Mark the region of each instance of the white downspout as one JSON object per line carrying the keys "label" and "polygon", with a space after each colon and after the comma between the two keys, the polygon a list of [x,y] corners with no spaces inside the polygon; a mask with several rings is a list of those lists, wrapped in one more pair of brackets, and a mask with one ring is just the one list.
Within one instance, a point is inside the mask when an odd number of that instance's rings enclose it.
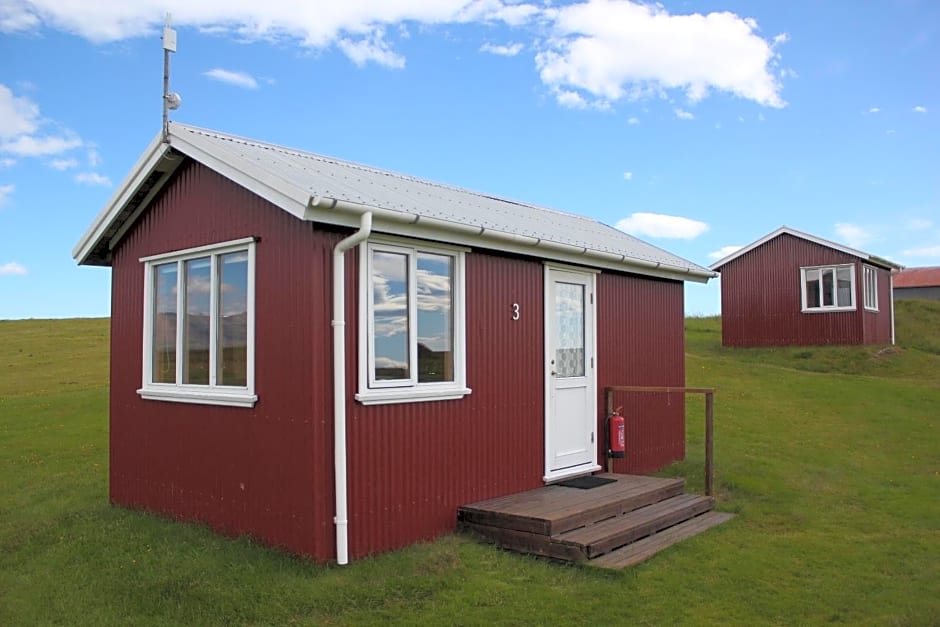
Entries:
{"label": "white downspout", "polygon": [[331,324],[333,328],[334,445],[335,502],[336,552],[337,564],[342,565],[348,564],[347,466],[346,415],[346,357],[345,324],[345,252],[367,239],[372,230],[372,212],[366,212],[361,215],[359,230],[337,244],[333,252],[333,318]]}

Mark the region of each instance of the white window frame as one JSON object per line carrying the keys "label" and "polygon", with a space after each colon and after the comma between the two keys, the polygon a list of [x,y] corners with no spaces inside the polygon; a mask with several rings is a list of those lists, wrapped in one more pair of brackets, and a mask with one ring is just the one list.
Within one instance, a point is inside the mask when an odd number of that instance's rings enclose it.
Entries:
{"label": "white window frame", "polygon": [[[386,237],[374,237],[360,245],[358,373],[359,377],[356,400],[365,405],[448,400],[462,398],[471,392],[466,383],[465,269],[465,248],[426,243],[402,238]],[[373,330],[374,319],[371,313],[373,305],[372,280],[372,254],[375,250],[408,255],[409,264],[409,343],[410,379],[378,381],[374,379]],[[417,381],[417,276],[416,269],[418,252],[450,256],[454,259],[452,292],[453,358],[454,381],[421,383]]]}
{"label": "white window frame", "polygon": [[[226,242],[176,251],[145,257],[139,259],[144,265],[144,290],[143,365],[142,386],[137,392],[143,399],[202,404],[242,407],[253,407],[257,399],[255,391],[255,238],[245,238]],[[179,286],[183,276],[182,263],[189,259],[211,256],[210,337],[210,384],[182,384],[182,325],[178,320],[177,329],[177,346],[176,383],[156,383],[152,381],[154,282],[154,267],[175,261],[178,265],[177,313],[182,310],[184,299]],[[244,251],[248,252],[247,285],[247,386],[224,386],[216,384],[218,285],[217,257],[225,253]]]}
{"label": "white window frame", "polygon": [[[801,267],[800,272],[800,282],[801,308],[803,313],[825,313],[843,311],[856,311],[856,279],[855,264],[833,264],[819,266]],[[836,291],[834,305],[820,305],[816,307],[809,307],[807,302],[806,291],[806,276],[808,271],[816,270],[825,271],[832,270],[836,281],[835,289],[838,290],[838,270],[842,268],[850,268],[850,297],[851,303],[847,306],[837,306],[838,296]],[[820,303],[825,302],[820,292]],[[820,278],[820,287],[823,281]]]}
{"label": "white window frame", "polygon": [[875,312],[879,311],[878,296],[878,282],[877,269],[871,266],[862,265],[863,285],[863,305],[866,310]]}

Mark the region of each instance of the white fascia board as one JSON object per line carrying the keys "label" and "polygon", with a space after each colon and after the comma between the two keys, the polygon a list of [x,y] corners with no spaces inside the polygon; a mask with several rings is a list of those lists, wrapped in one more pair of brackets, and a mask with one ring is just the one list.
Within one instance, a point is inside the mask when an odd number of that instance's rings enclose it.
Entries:
{"label": "white fascia board", "polygon": [[203,142],[200,135],[193,133],[183,135],[174,133],[172,123],[170,127],[171,144],[176,149],[298,218],[303,219],[307,203],[310,197],[309,192],[292,184],[285,179],[244,159],[227,159],[223,151],[218,150],[217,142],[207,139]]}
{"label": "white fascia board", "polygon": [[95,246],[113,221],[160,161],[170,151],[170,146],[164,143],[161,131],[154,139],[119,186],[78,242],[73,249],[72,255],[78,264],[83,264]]}
{"label": "white fascia board", "polygon": [[[450,229],[444,221],[423,218],[411,214],[372,209],[368,207],[339,208],[348,203],[340,203],[332,208],[307,207],[304,219],[311,221],[356,228],[358,224],[358,211],[374,211],[373,231],[406,237],[466,246],[473,248],[487,248],[576,265],[675,280],[706,283],[714,274],[668,266],[640,260],[635,260],[597,251],[547,242],[542,245],[533,238],[520,238],[519,243],[495,233],[491,236],[485,229],[454,224]],[[333,205],[333,200],[323,199],[325,206]]]}
{"label": "white fascia board", "polygon": [[715,271],[730,262],[781,235],[786,234],[866,260],[878,265],[894,268],[902,267],[895,263],[867,253],[785,226],[782,226],[769,234],[710,265],[709,269]]}

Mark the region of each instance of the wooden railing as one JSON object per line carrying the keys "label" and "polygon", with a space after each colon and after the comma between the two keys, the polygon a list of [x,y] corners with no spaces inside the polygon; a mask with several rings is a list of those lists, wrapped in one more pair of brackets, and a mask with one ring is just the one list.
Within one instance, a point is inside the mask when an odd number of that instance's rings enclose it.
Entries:
{"label": "wooden railing", "polygon": [[[715,388],[638,386],[613,386],[605,388],[606,396],[606,416],[611,416],[613,409],[613,395],[617,392],[664,393],[703,394],[705,398],[705,491],[707,496],[713,496],[714,490],[714,455],[713,446],[714,396]],[[612,460],[608,458],[608,471],[612,471]]]}

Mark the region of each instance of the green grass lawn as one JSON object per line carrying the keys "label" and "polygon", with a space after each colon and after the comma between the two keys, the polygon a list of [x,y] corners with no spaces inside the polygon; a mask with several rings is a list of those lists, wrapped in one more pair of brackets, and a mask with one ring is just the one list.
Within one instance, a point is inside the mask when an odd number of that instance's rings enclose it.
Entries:
{"label": "green grass lawn", "polygon": [[[720,509],[739,513],[733,521],[674,547],[642,565],[622,572],[601,571],[504,553],[456,535],[340,568],[317,565],[241,540],[224,539],[197,525],[184,525],[109,506],[107,496],[107,320],[0,321],[0,625],[63,624],[366,624],[380,621],[413,624],[817,624],[940,625],[940,361],[940,306],[898,306],[899,351],[879,351],[878,347],[728,350],[721,348],[718,319],[688,320],[688,385],[717,387],[716,447]],[[664,472],[687,477],[693,490],[702,486],[701,399],[689,400],[689,458]]]}

